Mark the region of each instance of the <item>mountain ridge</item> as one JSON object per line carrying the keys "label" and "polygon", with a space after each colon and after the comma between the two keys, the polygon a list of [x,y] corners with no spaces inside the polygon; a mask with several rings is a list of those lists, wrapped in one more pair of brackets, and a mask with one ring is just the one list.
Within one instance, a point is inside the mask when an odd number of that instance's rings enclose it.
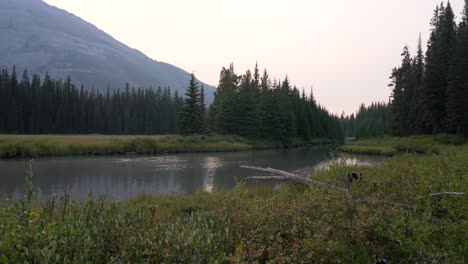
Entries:
{"label": "mountain ridge", "polygon": [[[154,60],[135,48],[129,47],[94,25],[67,11],[47,4],[41,0],[0,0],[0,67],[9,67],[16,65],[17,69],[27,68],[29,72],[44,75],[47,71],[53,78],[66,78],[69,74],[75,83],[82,84],[87,88],[94,88],[103,92],[108,86],[112,89],[123,88],[127,82],[132,86],[139,87],[169,87],[183,94],[188,85],[190,74],[182,69],[165,62]],[[212,101],[215,88],[204,83],[207,102]]]}

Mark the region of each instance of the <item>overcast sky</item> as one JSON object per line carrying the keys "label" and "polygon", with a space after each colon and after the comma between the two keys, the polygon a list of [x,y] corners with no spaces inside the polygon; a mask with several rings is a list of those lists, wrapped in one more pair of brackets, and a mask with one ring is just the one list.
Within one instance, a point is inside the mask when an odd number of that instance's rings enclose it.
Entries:
{"label": "overcast sky", "polygon": [[[312,86],[317,100],[334,113],[353,113],[362,102],[369,104],[373,101],[387,101],[391,91],[387,86],[391,69],[399,64],[401,50],[406,43],[414,54],[418,36],[421,31],[424,45],[429,35],[430,21],[435,7],[442,0],[231,0],[44,0],[49,4],[62,8],[92,23],[126,45],[139,50],[154,59],[170,63],[193,73],[200,79],[217,87],[220,69],[233,62],[237,72],[241,73],[258,63],[261,68],[267,68],[272,77],[283,78],[288,75],[292,83],[308,91]],[[463,8],[463,0],[452,0],[451,4],[458,18]]]}

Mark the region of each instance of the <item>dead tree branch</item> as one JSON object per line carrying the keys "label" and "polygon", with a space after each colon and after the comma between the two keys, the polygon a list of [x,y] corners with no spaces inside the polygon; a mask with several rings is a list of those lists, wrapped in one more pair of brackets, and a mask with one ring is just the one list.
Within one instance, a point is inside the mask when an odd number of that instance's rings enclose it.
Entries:
{"label": "dead tree branch", "polygon": [[441,193],[433,193],[429,195],[416,197],[412,199],[417,200],[429,198],[440,196],[454,196],[463,195],[466,193],[462,192],[445,192]]}
{"label": "dead tree branch", "polygon": [[247,180],[264,180],[283,181],[290,181],[295,183],[306,184],[306,180],[302,179],[291,178],[283,176],[251,176],[244,179]]}
{"label": "dead tree branch", "polygon": [[250,179],[267,180],[279,180],[292,181],[297,183],[308,184],[315,186],[319,188],[333,191],[343,193],[349,194],[348,190],[344,188],[332,185],[327,184],[322,182],[313,180],[309,178],[303,177],[284,171],[276,169],[270,168],[265,168],[249,166],[241,166],[241,168],[251,169],[254,170],[268,172],[281,175],[282,176],[263,176],[249,177]]}

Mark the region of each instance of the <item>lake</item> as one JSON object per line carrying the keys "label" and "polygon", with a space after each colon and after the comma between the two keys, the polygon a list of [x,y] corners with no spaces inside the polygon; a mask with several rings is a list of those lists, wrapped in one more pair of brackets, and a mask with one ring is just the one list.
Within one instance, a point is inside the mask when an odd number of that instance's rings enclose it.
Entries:
{"label": "lake", "polygon": [[[122,156],[44,158],[32,160],[0,160],[0,195],[10,194],[17,198],[24,193],[24,189],[26,170],[30,161],[34,172],[33,183],[38,188],[41,195],[59,194],[68,189],[72,199],[79,200],[85,200],[91,191],[94,195],[101,195],[105,194],[108,199],[119,200],[126,200],[142,193],[158,195],[171,194],[189,194],[199,191],[211,191],[215,189],[228,189],[234,187],[237,181],[241,181],[246,177],[265,174],[239,167],[245,165],[276,168],[306,176],[327,165],[330,161],[330,146],[316,146],[306,148],[291,149],[286,151],[280,150],[270,150],[223,153],[194,153],[147,156],[130,155]],[[334,157],[343,158],[349,163],[368,166],[382,161],[382,158],[358,155],[339,154],[335,152]]]}

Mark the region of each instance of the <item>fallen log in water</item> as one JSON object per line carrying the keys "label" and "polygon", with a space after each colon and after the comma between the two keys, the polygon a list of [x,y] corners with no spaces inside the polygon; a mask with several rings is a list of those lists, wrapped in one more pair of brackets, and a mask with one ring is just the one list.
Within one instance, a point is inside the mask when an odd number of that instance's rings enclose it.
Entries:
{"label": "fallen log in water", "polygon": [[308,178],[300,176],[284,171],[276,169],[270,168],[266,168],[250,166],[241,166],[241,168],[250,169],[260,171],[269,172],[275,174],[280,174],[273,176],[259,176],[249,177],[246,179],[269,180],[279,180],[290,181],[303,184],[309,184],[319,188],[336,192],[345,193],[349,195],[348,190],[344,188],[328,184]]}
{"label": "fallen log in water", "polygon": [[247,180],[263,180],[282,181],[288,181],[301,184],[307,184],[307,181],[304,179],[299,179],[282,176],[251,176],[244,179]]}

